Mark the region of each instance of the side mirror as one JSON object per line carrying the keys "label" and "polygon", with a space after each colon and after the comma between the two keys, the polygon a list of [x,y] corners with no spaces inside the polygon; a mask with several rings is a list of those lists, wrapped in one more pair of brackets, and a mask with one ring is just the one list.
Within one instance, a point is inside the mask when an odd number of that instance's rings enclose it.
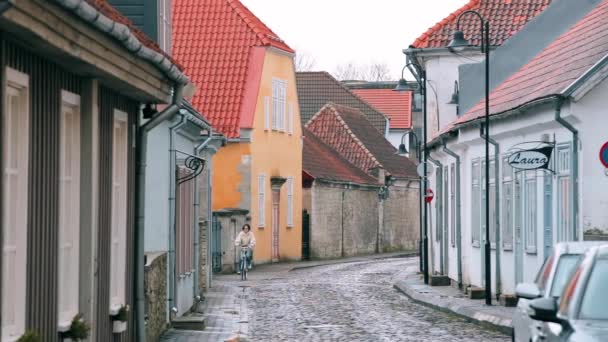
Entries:
{"label": "side mirror", "polygon": [[531,300],[536,299],[541,297],[541,292],[539,288],[536,284],[532,283],[522,283],[517,285],[516,290],[516,295],[518,298],[522,298]]}
{"label": "side mirror", "polygon": [[529,305],[531,312],[530,317],[535,320],[557,323],[561,324],[562,322],[557,316],[558,306],[556,300],[553,298],[539,298],[530,302]]}

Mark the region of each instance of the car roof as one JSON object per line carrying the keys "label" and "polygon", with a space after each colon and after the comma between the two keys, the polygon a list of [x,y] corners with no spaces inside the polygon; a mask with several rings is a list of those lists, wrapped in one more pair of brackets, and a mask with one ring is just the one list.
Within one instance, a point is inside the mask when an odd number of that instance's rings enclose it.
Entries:
{"label": "car roof", "polygon": [[582,254],[590,248],[605,245],[608,247],[607,241],[579,241],[577,242],[561,242],[556,244],[554,248],[555,252],[559,255],[566,254]]}

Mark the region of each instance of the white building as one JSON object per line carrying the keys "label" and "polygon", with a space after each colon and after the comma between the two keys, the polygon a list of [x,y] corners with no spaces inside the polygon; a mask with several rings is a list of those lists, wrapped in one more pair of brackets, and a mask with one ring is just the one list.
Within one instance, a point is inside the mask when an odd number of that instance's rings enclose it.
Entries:
{"label": "white building", "polygon": [[[555,25],[551,20],[557,14],[575,4],[555,0],[544,19],[533,23],[538,26],[553,24],[557,34],[541,46],[530,61],[505,67],[502,71],[503,79],[492,92],[490,100],[492,117],[490,135],[498,149],[491,145],[490,184],[490,237],[492,244],[492,291],[497,294],[513,294],[517,282],[532,280],[553,244],[562,241],[602,238],[608,234],[608,172],[599,159],[600,148],[608,139],[607,118],[605,113],[608,84],[608,0],[591,2],[586,8],[571,9],[578,22]],[[441,169],[436,168],[428,182],[436,194],[429,219],[432,266],[432,272],[447,275],[456,282],[480,287],[484,285],[483,246],[485,239],[485,142],[480,132],[485,102],[481,101],[461,116],[440,120],[439,134],[430,134],[429,155]],[[506,162],[516,146],[523,143],[541,144],[555,145],[548,166],[549,170],[516,171]],[[507,44],[496,50],[492,57],[499,59],[515,55],[522,40],[523,30]],[[428,80],[432,80],[436,66],[427,61]],[[460,73],[460,81],[469,76]],[[476,75],[483,86],[483,76]],[[477,94],[477,101],[482,97],[482,92]],[[429,98],[429,118],[432,113]]]}

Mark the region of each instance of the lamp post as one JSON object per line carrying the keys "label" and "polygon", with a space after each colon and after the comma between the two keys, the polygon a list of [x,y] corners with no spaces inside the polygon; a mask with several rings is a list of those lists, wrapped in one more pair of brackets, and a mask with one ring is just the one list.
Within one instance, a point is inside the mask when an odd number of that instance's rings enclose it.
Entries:
{"label": "lamp post", "polygon": [[485,255],[485,300],[487,305],[491,305],[491,272],[490,239],[489,229],[490,223],[490,209],[489,182],[490,177],[489,172],[490,167],[489,148],[489,142],[490,138],[489,125],[490,101],[489,97],[490,45],[489,35],[490,27],[489,21],[485,20],[477,11],[469,10],[461,13],[457,20],[457,28],[453,35],[453,39],[447,47],[451,50],[458,50],[470,46],[469,42],[465,39],[464,34],[460,29],[460,23],[463,16],[471,14],[476,16],[480,20],[481,46],[482,53],[485,53],[485,121],[483,128],[485,135],[485,214],[485,242],[484,247]]}
{"label": "lamp post", "polygon": [[[420,273],[424,272],[423,263],[423,258],[422,254],[423,246],[422,238],[423,234],[423,218],[422,214],[423,208],[423,199],[424,195],[423,190],[421,185],[419,188],[419,227],[420,231],[419,248],[420,255],[419,260],[419,265]],[[405,157],[408,153],[404,141],[405,135],[411,134],[415,139],[416,153],[419,164],[421,161],[421,145],[420,140],[418,136],[413,130],[409,130],[402,135],[401,142],[397,154]]]}
{"label": "lamp post", "polygon": [[[428,155],[426,147],[427,141],[427,103],[426,70],[421,65],[416,62],[408,62],[402,70],[402,77],[394,91],[403,91],[410,90],[404,77],[403,74],[406,68],[411,67],[415,68],[415,77],[418,84],[420,93],[423,95],[423,142],[418,145],[422,145],[423,159],[423,174],[421,188],[421,196],[426,195],[428,182],[427,184],[427,155]],[[420,257],[423,261],[423,269],[424,283],[429,284],[429,267],[428,244],[428,209],[425,203],[423,207],[424,218],[423,223],[423,230],[421,236],[423,243],[422,247],[423,247]],[[420,198],[420,202],[423,203],[423,198]]]}

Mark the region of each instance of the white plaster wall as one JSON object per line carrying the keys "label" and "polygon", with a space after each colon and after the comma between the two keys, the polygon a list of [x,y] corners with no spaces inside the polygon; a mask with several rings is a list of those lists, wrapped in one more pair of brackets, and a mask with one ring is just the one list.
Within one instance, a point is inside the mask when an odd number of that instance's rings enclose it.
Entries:
{"label": "white plaster wall", "polygon": [[[401,143],[403,134],[407,131],[406,130],[400,129],[390,129],[388,134],[387,139],[395,148],[399,148],[399,146]],[[404,140],[404,144],[406,145],[406,149],[409,151],[410,148],[409,144],[409,140],[407,136]]]}
{"label": "white plaster wall", "polygon": [[424,58],[428,81],[427,88],[427,111],[428,131],[429,137],[433,137],[436,133],[457,118],[457,106],[452,104],[447,103],[451,101],[455,83],[458,79],[458,66],[462,64],[476,63],[482,61],[483,59],[481,54],[468,52],[466,56],[460,56],[447,52],[430,56]]}
{"label": "white plaster wall", "polygon": [[606,99],[608,98],[608,81],[604,81],[591,91],[577,103],[572,104],[572,112],[580,119],[581,123],[574,123],[579,130],[581,139],[580,164],[580,194],[581,201],[579,206],[582,226],[583,231],[596,228],[608,233],[608,177],[606,169],[599,161],[599,154],[601,146],[608,141],[608,108]]}

